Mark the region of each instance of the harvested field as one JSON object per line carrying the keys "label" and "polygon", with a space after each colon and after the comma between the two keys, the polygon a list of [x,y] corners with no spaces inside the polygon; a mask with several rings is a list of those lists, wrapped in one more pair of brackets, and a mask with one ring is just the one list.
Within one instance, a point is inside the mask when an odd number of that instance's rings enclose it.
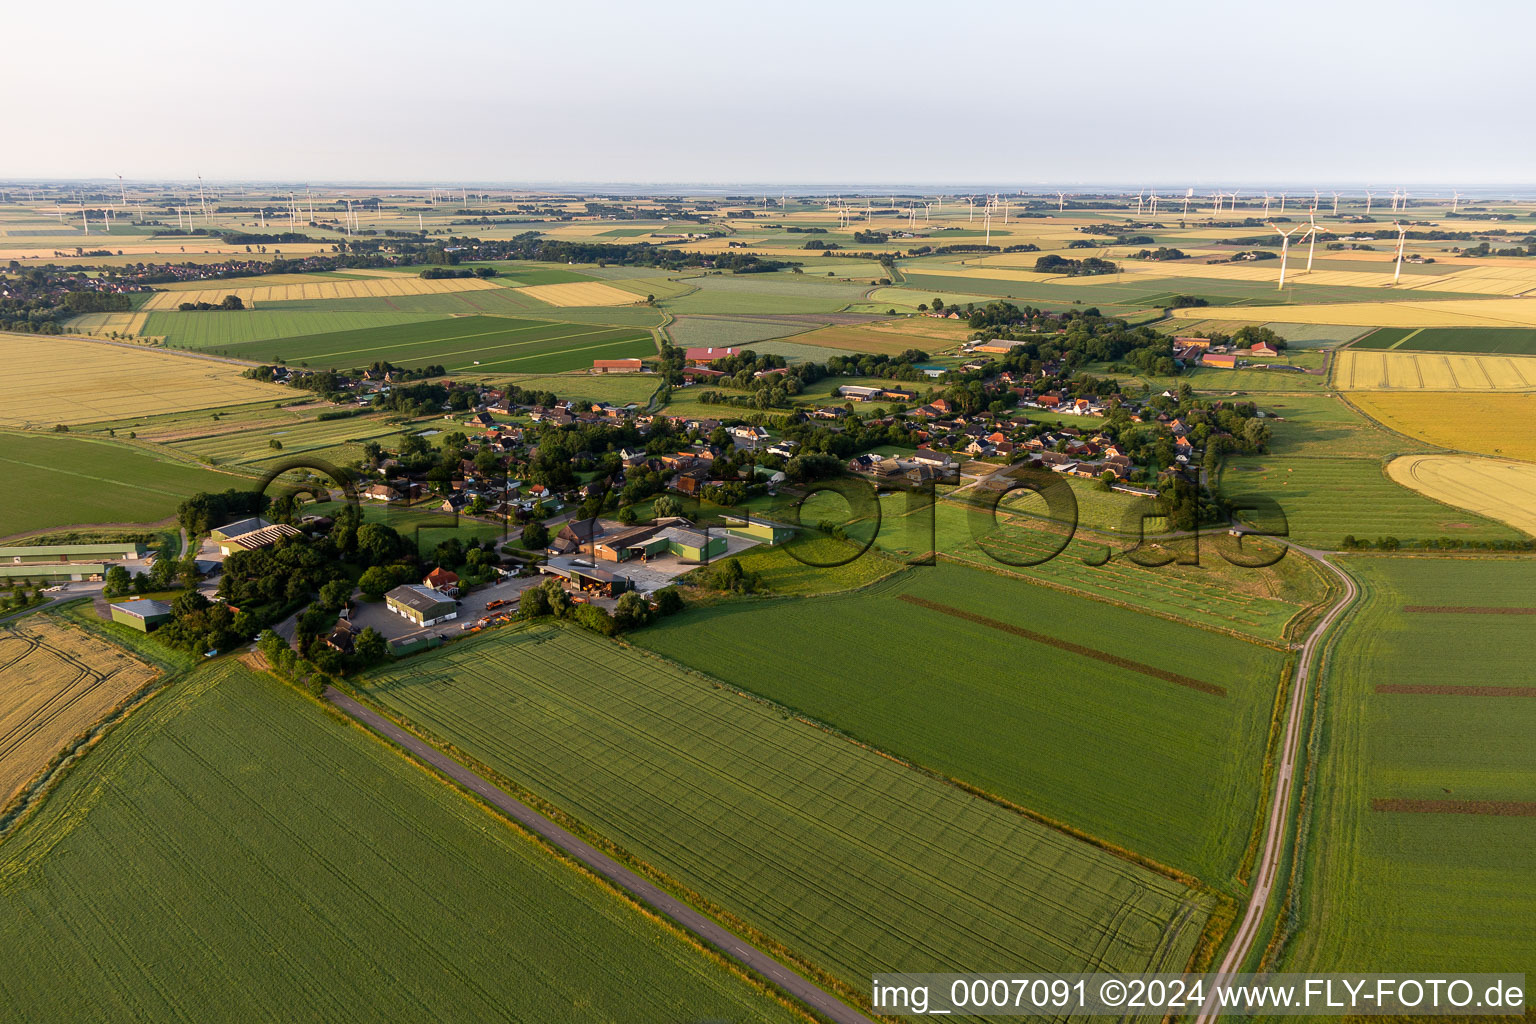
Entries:
{"label": "harvested field", "polygon": [[81,629],[36,614],[10,626],[0,626],[0,806],[5,804],[67,744],[157,677],[157,670],[109,643]]}
{"label": "harvested field", "polygon": [[1459,814],[1527,817],[1536,816],[1536,802],[1526,801],[1427,800],[1414,800],[1379,798],[1372,800],[1372,811],[1384,812],[1435,814]]}
{"label": "harvested field", "polygon": [[[795,344],[860,353],[896,355],[909,349],[926,349],[935,347],[933,340],[887,331],[881,331],[862,326],[836,326],[813,331],[795,336]],[[962,338],[955,338],[950,344],[938,346],[947,348],[959,343]]]}
{"label": "harvested field", "polygon": [[1352,348],[1337,353],[1333,376],[1334,384],[1345,391],[1503,391],[1536,390],[1536,357],[1380,351]]}
{"label": "harvested field", "polygon": [[1365,414],[1398,433],[1447,449],[1536,462],[1536,429],[1511,429],[1511,425],[1536,423],[1536,393],[1480,393],[1473,401],[1458,392],[1352,392],[1348,401]]}
{"label": "harvested field", "polygon": [[351,299],[440,294],[490,290],[502,290],[502,286],[490,280],[478,278],[454,278],[428,279],[399,275],[350,279],[336,278],[308,282],[263,286],[239,286],[233,283],[222,287],[206,287],[201,289],[157,292],[141,307],[142,311],[176,310],[184,302],[220,303],[227,295],[236,295],[248,306],[258,307],[275,302]]}
{"label": "harvested field", "polygon": [[635,304],[643,300],[644,296],[601,282],[578,282],[572,283],[548,284],[517,288],[518,292],[553,306],[603,306]]}
{"label": "harvested field", "polygon": [[1409,455],[1392,460],[1387,467],[1388,476],[1397,483],[1439,501],[1506,523],[1529,534],[1536,535],[1536,464],[1462,455]]}
{"label": "harvested field", "polygon": [[293,390],[241,377],[242,366],[228,362],[181,355],[152,348],[29,334],[0,334],[0,363],[6,370],[0,377],[0,424],[15,426],[48,426],[84,423],[133,414],[143,415],[294,398]]}

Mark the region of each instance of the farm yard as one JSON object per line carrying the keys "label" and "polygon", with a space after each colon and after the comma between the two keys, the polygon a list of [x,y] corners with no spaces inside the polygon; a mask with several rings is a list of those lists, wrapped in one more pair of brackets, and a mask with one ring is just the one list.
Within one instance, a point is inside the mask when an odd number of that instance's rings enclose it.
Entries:
{"label": "farm yard", "polygon": [[1502,609],[1536,608],[1536,573],[1521,559],[1349,558],[1347,567],[1362,583],[1364,599],[1336,643],[1322,689],[1326,722],[1316,730],[1316,790],[1305,852],[1300,908],[1280,970],[1366,970],[1370,964],[1390,963],[1403,971],[1491,971],[1536,960],[1536,933],[1523,925],[1536,917],[1536,802],[1536,764],[1529,739],[1536,726],[1536,701],[1518,695],[1531,689],[1536,637],[1527,616],[1495,613]]}
{"label": "farm yard", "polygon": [[0,807],[12,801],[25,784],[45,768],[52,758],[109,712],[145,688],[158,676],[156,670],[95,636],[46,616],[36,615],[0,627]]}
{"label": "farm yard", "polygon": [[244,367],[225,361],[192,357],[142,347],[35,335],[0,334],[0,358],[7,370],[0,378],[0,425],[50,427],[60,424],[78,424],[130,414],[150,414],[275,400],[293,396],[289,390],[241,377]]}
{"label": "farm yard", "polygon": [[92,771],[71,774],[38,813],[0,847],[0,942],[7,951],[6,1000],[10,1012],[24,1019],[59,1020],[76,1014],[87,997],[95,1014],[121,1019],[280,1020],[301,1004],[334,1021],[437,1021],[462,1015],[502,1020],[511,1004],[535,1020],[709,1018],[780,1023],[803,1019],[604,888],[364,733],[333,719],[283,685],[229,660],[199,669],[114,729],[91,755]]}
{"label": "farm yard", "polygon": [[440,363],[450,372],[503,373],[551,373],[590,368],[594,359],[655,356],[656,346],[649,330],[484,316],[467,316],[244,343],[227,346],[229,354],[244,359],[341,369],[366,366],[381,359],[403,367]]}
{"label": "farm yard", "polygon": [[841,596],[718,604],[671,619],[635,635],[635,643],[812,717],[860,740],[1222,888],[1234,885],[1248,843],[1272,706],[1286,657],[1277,651],[974,568],[941,563]]}
{"label": "farm yard", "polygon": [[68,524],[154,523],[174,515],[178,502],[200,491],[219,491],[250,486],[254,481],[165,458],[146,447],[64,435],[0,432],[0,473],[8,484],[0,502],[0,538]]}
{"label": "farm yard", "polygon": [[1536,537],[1536,465],[1467,455],[1411,455],[1395,459],[1386,466],[1389,477],[1402,485],[1436,500],[1510,525]]}
{"label": "farm yard", "polygon": [[943,970],[1007,960],[1025,970],[1178,968],[1190,955],[1209,904],[1205,898],[1170,879],[936,780],[711,681],[589,633],[556,626],[530,626],[472,638],[364,679],[361,691],[513,780],[758,933],[839,980],[849,994],[865,1002],[868,973],[918,962]]}
{"label": "farm yard", "polygon": [[1474,402],[1454,393],[1434,392],[1356,392],[1349,395],[1349,403],[1390,430],[1438,447],[1493,456],[1536,461],[1536,431],[1509,429],[1512,424],[1536,423],[1536,393],[1480,394]]}

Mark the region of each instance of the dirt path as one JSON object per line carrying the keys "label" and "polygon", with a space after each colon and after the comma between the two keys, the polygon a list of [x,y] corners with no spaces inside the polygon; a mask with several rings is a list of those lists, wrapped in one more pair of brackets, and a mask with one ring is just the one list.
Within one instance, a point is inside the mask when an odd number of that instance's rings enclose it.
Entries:
{"label": "dirt path", "polygon": [[331,686],[326,688],[325,699],[344,713],[459,783],[613,884],[665,916],[711,946],[838,1024],[875,1024],[868,1017],[829,994],[728,930],[623,866],[589,844],[554,823],[477,774]]}
{"label": "dirt path", "polygon": [[[1242,967],[1256,940],[1273,891],[1277,867],[1283,851],[1298,759],[1302,744],[1302,727],[1312,662],[1318,646],[1332,626],[1357,597],[1358,590],[1352,577],[1330,561],[1324,552],[1302,548],[1293,544],[1288,547],[1315,560],[1342,581],[1345,591],[1309,634],[1298,655],[1298,663],[1271,808],[1261,857],[1254,876],[1255,885],[1235,936],[1219,968],[1216,984],[1224,984]],[[1196,1019],[1196,1024],[1206,1024],[1220,1016],[1221,1007],[1210,1000]]]}

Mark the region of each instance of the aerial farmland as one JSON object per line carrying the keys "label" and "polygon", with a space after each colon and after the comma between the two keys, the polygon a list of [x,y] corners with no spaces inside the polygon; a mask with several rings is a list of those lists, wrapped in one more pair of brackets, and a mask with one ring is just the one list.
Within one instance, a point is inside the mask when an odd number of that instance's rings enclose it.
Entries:
{"label": "aerial farmland", "polygon": [[[682,1022],[884,1024],[919,1019],[1279,1020],[1283,1016],[1185,992],[1302,999],[1301,1019],[1526,1019],[1536,885],[1536,184],[1522,121],[1530,11],[1480,20],[1478,56],[1439,46],[1381,3],[1289,10],[1290,27],[1198,2],[1148,10],[849,4],[774,17],[666,0],[643,11],[608,4],[578,45],[558,10],[478,4],[407,22],[314,5],[260,26],[200,11],[219,49],[180,53],[167,90],[166,8],[74,38],[32,10],[9,19],[23,45],[0,71],[19,145],[0,160],[0,1004],[23,1021]],[[1317,1004],[1285,979],[1381,977],[1474,985],[1484,1004]]]}

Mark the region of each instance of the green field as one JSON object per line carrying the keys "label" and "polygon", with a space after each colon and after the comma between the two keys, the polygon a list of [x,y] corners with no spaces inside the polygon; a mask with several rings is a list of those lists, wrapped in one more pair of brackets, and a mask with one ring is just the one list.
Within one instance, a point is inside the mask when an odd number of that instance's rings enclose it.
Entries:
{"label": "green field", "polygon": [[[1471,692],[1461,687],[1536,687],[1536,637],[1529,616],[1405,611],[1408,606],[1536,608],[1536,573],[1529,561],[1351,558],[1346,565],[1363,584],[1363,601],[1339,637],[1322,683],[1323,705],[1314,754],[1316,795],[1307,840],[1302,918],[1281,970],[1369,971],[1389,963],[1393,970],[1476,971],[1521,970],[1536,957],[1536,806],[1536,702],[1528,696]],[[1525,814],[1449,813],[1432,805],[1420,812],[1374,809],[1376,800],[1523,803]],[[1381,692],[1380,686],[1429,687],[1438,692]]]}
{"label": "green field", "polygon": [[250,342],[342,331],[385,328],[433,318],[430,313],[366,312],[299,312],[264,308],[234,313],[225,312],[167,311],[147,314],[144,335],[164,337],[167,346],[196,349],[215,349]]}
{"label": "green field", "polygon": [[[388,447],[399,442],[403,432],[399,424],[386,423],[383,417],[375,415],[331,420],[308,420],[287,424],[265,424],[249,429],[175,441],[169,446],[212,465],[235,464],[257,468],[299,455],[308,455],[338,466],[361,458],[363,442],[373,440]],[[281,445],[280,450],[270,447],[274,439]]]}
{"label": "green field", "polygon": [[1407,351],[1456,352],[1498,354],[1536,354],[1536,329],[1471,327],[1467,328],[1378,329],[1354,347],[1377,349],[1394,349]]}
{"label": "green field", "polygon": [[681,347],[753,346],[754,351],[764,351],[756,343],[782,338],[815,329],[816,324],[797,320],[736,319],[720,316],[685,315],[677,317],[665,329],[675,344]]}
{"label": "green field", "polygon": [[673,313],[721,314],[742,313],[809,313],[838,311],[864,294],[869,286],[839,282],[822,276],[818,281],[812,264],[803,275],[780,274],[713,275],[692,279],[698,290],[682,296],[660,300],[662,308]]}
{"label": "green field", "polygon": [[486,314],[516,316],[533,311],[548,311],[553,308],[548,304],[509,287],[505,288],[409,295],[271,301],[262,303],[261,309],[274,311],[427,313],[441,316]]}
{"label": "green field", "polygon": [[508,1020],[590,1020],[793,1020],[797,1017],[613,894],[355,728],[337,722],[287,688],[227,660],[184,679],[118,728],[0,851],[0,940],[8,959],[0,981],[8,1016],[18,1020],[375,1021]]}
{"label": "green field", "polygon": [[[865,741],[1210,882],[1226,886],[1237,873],[1255,813],[1270,713],[1285,657],[1276,651],[972,568],[941,563],[848,595],[813,599],[722,604],[681,615],[635,634],[634,642],[808,714]],[[1227,691],[1222,697],[909,602],[918,598],[1202,681]]]}
{"label": "green field", "polygon": [[1341,458],[1381,458],[1403,451],[1407,443],[1402,436],[1390,432],[1351,407],[1335,395],[1278,395],[1262,399],[1259,403],[1261,409],[1272,417],[1269,421],[1272,433],[1269,454]]}
{"label": "green field", "polygon": [[252,480],[157,457],[143,448],[96,439],[86,440],[65,435],[4,432],[0,434],[0,474],[7,486],[0,502],[0,537],[51,527],[78,524],[155,522],[173,515],[180,500],[200,491],[220,491],[251,486]]}
{"label": "green field", "polygon": [[1278,502],[1287,517],[1290,539],[1304,545],[1332,549],[1340,547],[1346,535],[1372,540],[1388,536],[1404,540],[1446,537],[1482,540],[1517,540],[1525,536],[1511,527],[1470,512],[1436,502],[1389,480],[1379,459],[1297,456],[1229,456],[1221,471],[1218,484],[1223,495],[1234,498],[1250,494],[1265,495]]}
{"label": "green field", "polygon": [[[363,692],[524,786],[678,883],[842,980],[856,996],[866,998],[871,971],[956,968],[1006,962],[1019,970],[1182,968],[1203,924],[1207,900],[1174,881],[957,789],[701,677],[582,630],[534,626],[483,635],[439,649],[362,681]],[[728,636],[699,634],[697,644],[730,643]]]}
{"label": "green field", "polygon": [[440,363],[449,371],[552,373],[590,367],[593,359],[655,355],[653,336],[646,330],[495,317],[471,316],[410,323],[380,328],[315,334],[228,346],[229,355],[246,359],[341,369],[364,366],[379,359],[410,367]]}

